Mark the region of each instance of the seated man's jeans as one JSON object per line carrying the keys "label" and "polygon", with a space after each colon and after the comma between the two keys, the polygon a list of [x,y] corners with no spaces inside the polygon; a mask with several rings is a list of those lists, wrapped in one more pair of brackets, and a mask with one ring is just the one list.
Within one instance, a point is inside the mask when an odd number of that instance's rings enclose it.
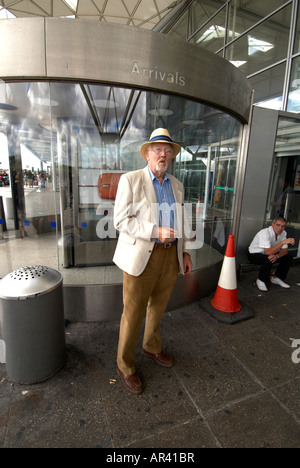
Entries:
{"label": "seated man's jeans", "polygon": [[259,279],[265,283],[269,281],[272,267],[278,264],[275,274],[275,276],[279,278],[283,281],[285,280],[292,262],[292,257],[288,254],[284,256],[279,258],[274,264],[268,259],[268,255],[257,253],[252,254],[248,252],[248,260],[252,263],[261,266],[259,274]]}

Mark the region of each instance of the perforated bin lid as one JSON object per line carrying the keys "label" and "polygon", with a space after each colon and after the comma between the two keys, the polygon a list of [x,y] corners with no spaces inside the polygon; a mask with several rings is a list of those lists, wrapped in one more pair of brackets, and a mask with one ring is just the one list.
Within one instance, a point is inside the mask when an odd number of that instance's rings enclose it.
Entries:
{"label": "perforated bin lid", "polygon": [[19,300],[31,298],[48,293],[50,292],[61,284],[63,280],[61,273],[47,266],[39,266],[28,266],[17,269],[3,278],[0,282],[0,298],[2,299]]}

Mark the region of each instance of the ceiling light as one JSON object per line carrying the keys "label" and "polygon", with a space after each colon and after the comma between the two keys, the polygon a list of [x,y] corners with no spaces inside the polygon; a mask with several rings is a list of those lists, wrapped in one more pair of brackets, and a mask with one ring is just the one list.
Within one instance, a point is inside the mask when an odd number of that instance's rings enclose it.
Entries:
{"label": "ceiling light", "polygon": [[3,103],[0,102],[0,110],[4,110],[13,111],[17,110],[17,107],[9,104]]}

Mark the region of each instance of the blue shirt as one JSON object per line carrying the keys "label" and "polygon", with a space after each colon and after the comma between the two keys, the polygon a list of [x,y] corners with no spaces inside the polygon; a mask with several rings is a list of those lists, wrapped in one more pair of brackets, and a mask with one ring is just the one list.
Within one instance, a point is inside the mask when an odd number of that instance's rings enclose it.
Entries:
{"label": "blue shirt", "polygon": [[159,227],[168,227],[177,230],[176,204],[172,188],[170,179],[166,172],[162,185],[160,182],[155,176],[148,166],[149,171],[153,184],[155,190],[159,213],[158,214],[159,223]]}

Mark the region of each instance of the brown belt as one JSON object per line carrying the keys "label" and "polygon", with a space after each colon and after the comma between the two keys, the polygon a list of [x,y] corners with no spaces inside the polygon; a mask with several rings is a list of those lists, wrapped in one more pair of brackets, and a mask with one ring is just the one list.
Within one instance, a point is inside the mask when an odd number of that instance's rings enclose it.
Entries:
{"label": "brown belt", "polygon": [[160,243],[156,242],[154,248],[159,248],[168,249],[172,247],[177,245],[178,238],[174,241],[169,243]]}

